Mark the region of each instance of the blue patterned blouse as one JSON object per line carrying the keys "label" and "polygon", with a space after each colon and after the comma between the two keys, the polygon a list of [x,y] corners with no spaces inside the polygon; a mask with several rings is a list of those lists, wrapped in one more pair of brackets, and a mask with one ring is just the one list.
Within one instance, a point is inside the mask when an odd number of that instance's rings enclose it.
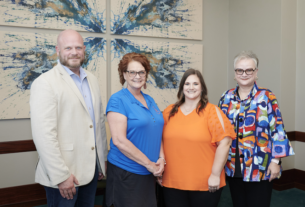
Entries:
{"label": "blue patterned blouse", "polygon": [[[219,102],[219,106],[229,119],[234,126],[237,135],[237,139],[233,140],[229,153],[228,159],[225,168],[227,175],[233,178],[235,171],[236,142],[238,141],[239,153],[240,157],[241,173],[245,182],[257,182],[261,180],[267,180],[271,177],[266,175],[271,159],[284,157],[294,155],[294,152],[288,139],[284,126],[277,100],[274,94],[268,89],[257,87],[256,82],[253,88],[247,98],[241,101],[237,94],[238,86],[234,89],[226,91],[221,97]],[[239,127],[237,130],[237,124],[239,121]],[[239,116],[239,120],[235,119]]]}

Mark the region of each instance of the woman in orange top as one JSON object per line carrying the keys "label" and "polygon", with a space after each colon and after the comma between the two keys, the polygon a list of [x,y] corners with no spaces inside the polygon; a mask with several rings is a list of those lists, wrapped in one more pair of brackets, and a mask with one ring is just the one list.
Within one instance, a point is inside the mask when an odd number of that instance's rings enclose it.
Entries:
{"label": "woman in orange top", "polygon": [[167,163],[165,167],[163,177],[158,178],[159,183],[164,186],[163,192],[165,203],[167,207],[177,207],[206,206],[216,207],[219,201],[222,189],[225,184],[225,180],[224,165],[227,159],[228,153],[232,140],[236,135],[232,126],[228,119],[218,107],[208,102],[206,85],[201,74],[198,70],[188,69],[184,74],[181,80],[177,96],[179,101],[169,106],[164,110],[163,115],[165,123],[163,131],[163,141],[164,153]]}

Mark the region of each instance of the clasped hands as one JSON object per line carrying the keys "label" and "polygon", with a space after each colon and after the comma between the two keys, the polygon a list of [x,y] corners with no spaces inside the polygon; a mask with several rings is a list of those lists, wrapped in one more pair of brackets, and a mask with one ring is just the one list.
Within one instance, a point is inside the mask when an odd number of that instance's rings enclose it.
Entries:
{"label": "clasped hands", "polygon": [[162,187],[162,177],[164,170],[164,160],[159,158],[156,163],[152,162],[150,164],[147,168],[147,170],[153,174],[157,179],[157,181]]}

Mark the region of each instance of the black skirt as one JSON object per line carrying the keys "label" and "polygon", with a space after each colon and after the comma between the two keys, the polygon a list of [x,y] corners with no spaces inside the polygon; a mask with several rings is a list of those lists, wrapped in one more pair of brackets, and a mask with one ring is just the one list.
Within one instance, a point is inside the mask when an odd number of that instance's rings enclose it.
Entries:
{"label": "black skirt", "polygon": [[155,192],[155,182],[156,184],[155,178],[152,174],[146,175],[140,175],[129,172],[118,167],[112,164],[108,160],[107,169],[106,192],[106,206],[109,207],[113,205],[116,207],[157,207],[156,197]]}

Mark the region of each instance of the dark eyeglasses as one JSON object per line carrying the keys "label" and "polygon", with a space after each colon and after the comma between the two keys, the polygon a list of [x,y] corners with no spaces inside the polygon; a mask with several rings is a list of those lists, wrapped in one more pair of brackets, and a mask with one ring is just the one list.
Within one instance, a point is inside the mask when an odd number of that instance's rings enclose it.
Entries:
{"label": "dark eyeglasses", "polygon": [[144,71],[135,72],[137,71],[125,71],[129,73],[129,77],[135,77],[137,74],[141,77],[145,77],[146,73],[146,71],[142,70]]}
{"label": "dark eyeglasses", "polygon": [[245,70],[241,69],[235,69],[236,74],[239,75],[243,75],[243,73],[246,73],[248,75],[252,75],[253,73],[256,69],[255,69],[250,68]]}

